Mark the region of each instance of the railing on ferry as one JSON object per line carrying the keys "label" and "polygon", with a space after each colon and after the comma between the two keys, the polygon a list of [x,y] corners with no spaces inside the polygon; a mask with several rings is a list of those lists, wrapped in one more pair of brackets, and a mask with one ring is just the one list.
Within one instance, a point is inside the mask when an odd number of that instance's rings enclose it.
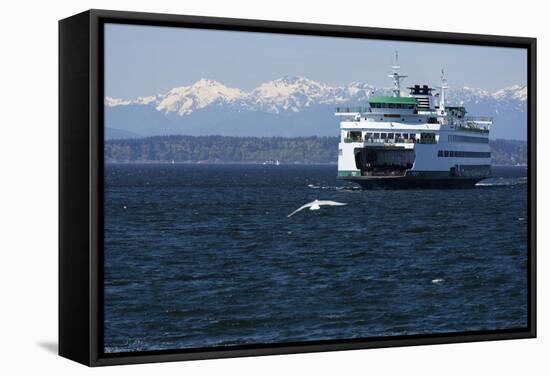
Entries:
{"label": "railing on ferry", "polygon": [[414,144],[412,143],[421,144],[434,144],[438,142],[434,139],[417,139],[403,138],[391,139],[385,138],[387,139],[364,138],[366,139],[360,138],[354,138],[346,137],[344,139],[344,143],[362,143],[367,144],[371,143],[392,144]]}
{"label": "railing on ferry", "polygon": [[350,114],[357,113],[365,113],[369,111],[369,108],[367,107],[336,107],[335,112],[338,113],[352,113]]}
{"label": "railing on ferry", "polygon": [[467,116],[466,118],[465,116],[465,121],[469,122],[486,123],[492,123],[493,121],[492,117],[482,116]]}

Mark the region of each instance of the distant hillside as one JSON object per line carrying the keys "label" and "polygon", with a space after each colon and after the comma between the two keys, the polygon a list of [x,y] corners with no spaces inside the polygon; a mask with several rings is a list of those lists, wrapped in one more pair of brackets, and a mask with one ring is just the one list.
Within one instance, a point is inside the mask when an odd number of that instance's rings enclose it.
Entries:
{"label": "distant hillside", "polygon": [[496,139],[498,140],[491,140],[490,142],[492,154],[492,163],[496,165],[527,165],[527,141],[502,140]]}
{"label": "distant hillside", "polygon": [[[282,163],[337,163],[338,137],[298,137],[294,138],[274,137],[241,137],[219,136],[158,136],[138,139],[106,140],[105,145],[105,161],[110,162],[169,162],[173,160],[179,162],[190,162],[205,161],[216,163],[236,162],[259,163],[278,160]],[[527,145],[525,141],[491,140],[490,144],[492,149],[493,164],[504,165],[527,164]]]}
{"label": "distant hillside", "polygon": [[137,134],[129,131],[117,129],[110,128],[106,128],[105,131],[105,139],[123,139],[138,138],[141,137]]}

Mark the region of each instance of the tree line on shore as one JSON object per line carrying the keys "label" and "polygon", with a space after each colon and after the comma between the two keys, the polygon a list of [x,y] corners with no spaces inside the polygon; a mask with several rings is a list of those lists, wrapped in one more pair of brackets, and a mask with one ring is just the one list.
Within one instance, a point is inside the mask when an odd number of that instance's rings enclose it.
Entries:
{"label": "tree line on shore", "polygon": [[[280,163],[336,163],[339,138],[335,137],[256,137],[203,136],[173,135],[131,139],[105,140],[105,156],[106,163],[127,162],[197,162],[201,161],[215,163],[262,163],[266,161],[280,161]],[[490,140],[493,164],[504,165],[522,165],[527,163],[527,145],[526,141],[500,140]]]}

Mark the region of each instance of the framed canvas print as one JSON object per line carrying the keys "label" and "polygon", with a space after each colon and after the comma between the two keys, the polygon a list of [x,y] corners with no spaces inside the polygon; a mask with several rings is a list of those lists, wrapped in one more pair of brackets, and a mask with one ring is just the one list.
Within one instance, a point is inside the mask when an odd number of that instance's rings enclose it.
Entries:
{"label": "framed canvas print", "polygon": [[62,20],[59,24],[60,201],[59,354],[89,366],[522,338],[536,336],[535,219],[536,39],[526,38],[92,10]]}

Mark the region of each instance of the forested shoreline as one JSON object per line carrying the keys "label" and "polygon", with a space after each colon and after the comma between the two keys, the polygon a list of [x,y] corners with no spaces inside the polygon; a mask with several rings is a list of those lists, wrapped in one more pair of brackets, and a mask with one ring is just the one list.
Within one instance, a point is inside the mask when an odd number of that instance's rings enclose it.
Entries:
{"label": "forested shoreline", "polygon": [[[316,163],[337,163],[338,137],[296,137],[292,138],[278,137],[242,137],[220,136],[192,136],[174,135],[142,138],[110,140],[105,140],[105,159],[106,163],[153,162],[174,162],[243,163],[259,163],[270,162],[311,164]],[[496,165],[525,165],[527,161],[527,145],[526,141],[502,140],[490,140],[492,155],[492,163]]]}

